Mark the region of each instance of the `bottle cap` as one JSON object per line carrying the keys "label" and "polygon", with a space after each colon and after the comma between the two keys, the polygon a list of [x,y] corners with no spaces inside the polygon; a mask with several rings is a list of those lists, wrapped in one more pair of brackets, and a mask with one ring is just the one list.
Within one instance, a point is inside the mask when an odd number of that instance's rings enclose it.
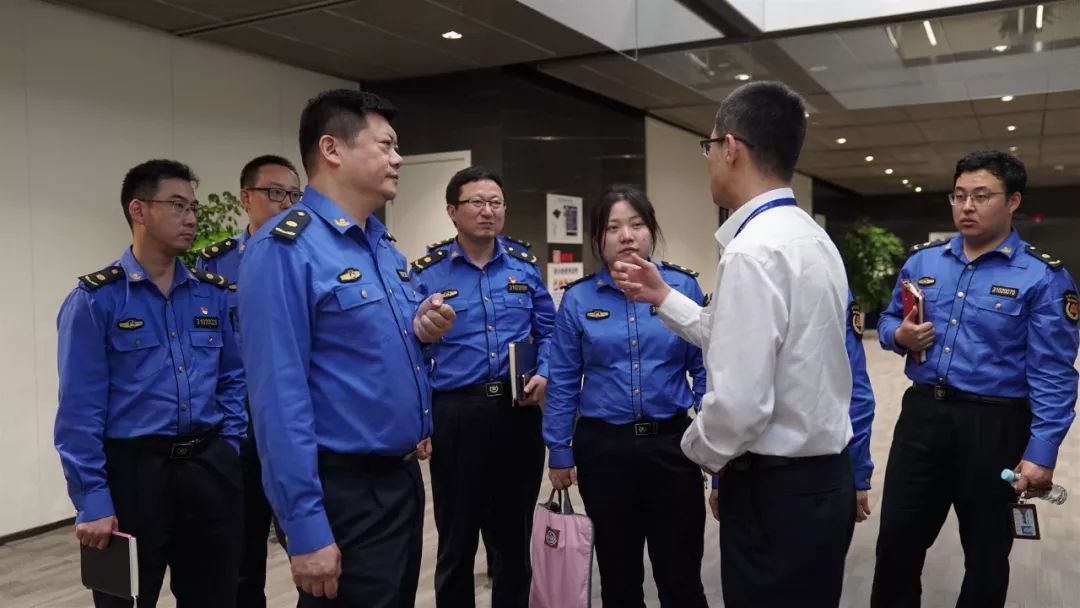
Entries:
{"label": "bottle cap", "polygon": [[1003,469],[1001,472],[1001,477],[1003,481],[1009,482],[1013,482],[1017,480],[1019,476],[1011,469]]}

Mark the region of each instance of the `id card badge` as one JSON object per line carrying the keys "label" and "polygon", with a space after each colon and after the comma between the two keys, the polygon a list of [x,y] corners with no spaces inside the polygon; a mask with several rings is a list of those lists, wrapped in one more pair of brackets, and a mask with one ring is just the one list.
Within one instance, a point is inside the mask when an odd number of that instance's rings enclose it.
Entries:
{"label": "id card badge", "polygon": [[1041,537],[1036,508],[1034,504],[1020,503],[1009,504],[1010,519],[1012,526],[1012,537],[1016,539],[1039,540]]}

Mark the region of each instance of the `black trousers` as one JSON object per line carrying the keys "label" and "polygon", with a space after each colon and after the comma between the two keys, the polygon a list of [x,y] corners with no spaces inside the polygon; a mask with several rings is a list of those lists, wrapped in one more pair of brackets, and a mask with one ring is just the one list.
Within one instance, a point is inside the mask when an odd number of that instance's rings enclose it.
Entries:
{"label": "black trousers", "polygon": [[1013,489],[999,477],[1003,468],[1013,469],[1021,459],[1030,434],[1031,413],[1027,408],[960,401],[939,401],[910,389],[904,395],[887,466],[871,604],[874,608],[920,606],[921,574],[927,549],[933,544],[952,506],[956,512],[961,543],[965,554],[965,573],[957,606],[987,608],[1005,605],[1009,576],[1009,555],[1012,543],[1008,504],[1017,500]]}
{"label": "black trousers", "polygon": [[739,457],[751,465],[743,470],[738,458],[726,467],[719,489],[721,571],[724,602],[728,608],[765,608],[795,606],[802,608],[835,608],[840,603],[845,561],[855,524],[855,494],[849,457],[846,449],[840,454],[799,459],[785,466],[756,465],[751,457]]}
{"label": "black trousers", "polygon": [[614,426],[596,419],[581,418],[576,426],[573,448],[580,490],[586,512],[593,522],[603,605],[624,608],[641,608],[645,606],[643,590],[644,574],[643,553],[647,545],[661,605],[674,608],[707,607],[701,576],[705,510],[703,475],[697,465],[684,456],[680,447],[682,432],[689,424],[689,418],[676,431],[635,438],[631,425]]}
{"label": "black trousers", "polygon": [[425,494],[419,466],[415,459],[401,462],[395,466],[374,468],[353,466],[320,453],[319,472],[324,494],[324,505],[335,541],[341,553],[342,568],[337,599],[317,598],[300,590],[298,608],[324,607],[347,608],[411,608],[415,603],[421,561]]}
{"label": "black trousers", "polygon": [[[178,608],[234,608],[240,555],[242,481],[238,455],[225,440],[216,437],[189,459],[170,459],[167,455],[149,452],[131,440],[106,440],[105,447],[107,476],[120,530],[137,537],[140,593],[137,604],[139,608],[150,608],[157,604],[166,567],[170,570],[171,589]],[[94,603],[97,608],[131,607],[134,602],[94,592]]]}
{"label": "black trousers", "polygon": [[264,493],[261,472],[261,467],[253,432],[241,447],[240,458],[244,487],[243,510],[243,532],[241,548],[241,557],[236,604],[238,608],[266,608],[265,590],[268,534],[272,519],[272,511]]}
{"label": "black trousers", "polygon": [[435,393],[433,401],[433,425],[431,479],[435,520],[439,538],[435,579],[436,605],[442,608],[470,608],[476,604],[473,572],[481,527],[486,528],[492,549],[492,607],[497,608],[527,608],[531,575],[529,548],[532,518],[543,473],[545,452],[541,434],[541,411],[539,407],[513,407],[509,395],[497,398],[449,393]]}

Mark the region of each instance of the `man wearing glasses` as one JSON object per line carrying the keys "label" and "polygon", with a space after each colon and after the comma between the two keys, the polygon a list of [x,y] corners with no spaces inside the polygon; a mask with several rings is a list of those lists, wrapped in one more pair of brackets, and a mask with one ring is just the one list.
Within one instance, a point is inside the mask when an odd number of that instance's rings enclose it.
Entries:
{"label": "man wearing glasses", "polygon": [[[252,160],[243,167],[240,177],[240,201],[248,216],[248,226],[238,234],[200,250],[197,264],[198,268],[235,280],[239,275],[239,266],[249,238],[276,214],[288,209],[302,197],[299,178],[295,167],[285,158],[274,155],[263,155]],[[243,608],[266,608],[265,587],[268,530],[272,519],[272,511],[263,491],[260,465],[253,432],[248,432],[248,439],[241,445],[241,463],[244,481],[244,528],[237,596],[237,606]],[[235,291],[229,293],[232,307],[235,311]]]}
{"label": "man wearing glasses", "polygon": [[[1051,484],[1059,448],[1073,420],[1077,393],[1078,309],[1076,286],[1059,259],[1023,241],[1011,224],[1028,179],[1023,163],[1012,155],[994,150],[969,153],[956,164],[953,191],[948,197],[958,237],[920,244],[901,270],[893,298],[878,323],[881,346],[907,356],[906,374],[914,383],[904,396],[887,465],[872,600],[874,607],[920,606],[920,578],[926,551],[933,544],[951,506],[956,510],[966,569],[957,606],[1002,607],[1006,600],[1012,539],[1009,504],[1018,500],[1015,492],[1036,491]],[[925,322],[918,324],[917,311],[903,315],[901,281],[916,283],[924,294]],[[1021,476],[1015,491],[999,477],[1003,468],[1013,469]],[[912,353],[926,352],[923,364]]]}
{"label": "man wearing glasses", "polygon": [[[556,313],[528,245],[501,236],[507,208],[499,176],[483,167],[469,167],[452,176],[446,190],[446,211],[459,232],[455,238],[439,243],[412,266],[414,276],[423,295],[440,294],[458,312],[454,328],[429,350],[434,358],[431,483],[439,541],[435,580],[437,606],[466,608],[474,605],[474,559],[482,526],[491,549],[493,582],[492,607],[527,607],[531,572],[528,555],[532,513],[540,487],[544,463],[540,407],[547,385],[548,345]],[[508,356],[509,343],[532,340],[538,347],[538,367],[524,388],[525,398],[512,402]]]}
{"label": "man wearing glasses", "polygon": [[[187,166],[172,160],[152,160],[130,169],[123,182],[120,201],[134,238],[131,246],[107,268],[83,276],[62,305],[58,320],[59,406],[55,422],[55,439],[71,498],[77,510],[75,533],[82,545],[104,550],[114,532],[128,533],[138,539],[139,607],[155,606],[167,565],[171,573],[171,587],[179,605],[234,608],[240,552],[241,476],[238,454],[247,429],[242,368],[234,339],[227,294],[231,284],[217,274],[189,270],[176,258],[192,244],[196,225],[195,177]],[[96,607],[132,606],[132,601],[93,592]]]}

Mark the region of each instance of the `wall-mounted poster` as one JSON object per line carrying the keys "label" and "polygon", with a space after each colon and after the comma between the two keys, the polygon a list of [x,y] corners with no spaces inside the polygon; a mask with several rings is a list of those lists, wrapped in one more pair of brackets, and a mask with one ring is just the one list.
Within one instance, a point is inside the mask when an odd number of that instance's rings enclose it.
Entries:
{"label": "wall-mounted poster", "polygon": [[548,193],[546,198],[547,202],[547,243],[583,244],[583,199],[578,197]]}
{"label": "wall-mounted poster", "polygon": [[547,280],[546,284],[556,308],[559,307],[564,292],[563,288],[567,285],[583,277],[584,275],[584,266],[582,262],[573,262],[569,263],[547,263]]}

